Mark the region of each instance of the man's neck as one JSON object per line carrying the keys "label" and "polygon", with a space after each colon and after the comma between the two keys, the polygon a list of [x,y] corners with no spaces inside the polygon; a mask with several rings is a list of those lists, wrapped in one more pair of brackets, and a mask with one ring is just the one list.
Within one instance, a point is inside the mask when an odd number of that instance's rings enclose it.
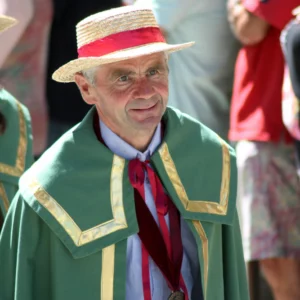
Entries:
{"label": "man's neck", "polygon": [[157,127],[148,131],[139,131],[137,130],[133,132],[128,133],[128,132],[124,130],[125,131],[120,132],[116,130],[107,124],[106,123],[106,122],[101,119],[101,120],[105,125],[107,127],[115,134],[128,144],[138,151],[144,152],[148,147],[151,142]]}
{"label": "man's neck", "polygon": [[148,147],[151,142],[152,139],[155,132],[156,127],[152,132],[146,135],[134,135],[129,137],[125,135],[119,135],[119,137],[134,148],[142,152],[144,152]]}
{"label": "man's neck", "polygon": [[99,132],[98,139],[104,143],[112,152],[128,160],[133,159],[137,157],[142,161],[149,159],[161,143],[162,133],[161,128],[161,124],[158,125],[147,146],[142,148],[137,148],[140,146],[136,143],[131,143],[126,140],[122,137],[113,132],[106,124],[97,118],[96,126],[94,125],[95,131]]}

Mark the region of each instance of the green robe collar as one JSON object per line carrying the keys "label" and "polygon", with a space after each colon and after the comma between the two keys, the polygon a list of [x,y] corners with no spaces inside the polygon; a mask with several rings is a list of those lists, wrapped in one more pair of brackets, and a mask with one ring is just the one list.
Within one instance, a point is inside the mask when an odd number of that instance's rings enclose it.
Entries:
{"label": "green robe collar", "polygon": [[[127,174],[128,170],[128,161],[114,154],[97,139],[93,129],[93,118],[95,111],[94,107],[87,115],[83,121],[69,131],[48,150],[21,179],[20,184],[21,195],[32,208],[49,226],[70,251],[75,258],[84,257],[122,240],[138,232],[134,201],[133,189],[130,184]],[[164,186],[182,215],[185,219],[198,220],[216,223],[231,224],[234,216],[236,196],[236,168],[233,150],[213,132],[200,123],[176,110],[168,108],[163,118],[165,129],[164,139],[161,145],[151,158],[151,163],[161,179]]]}
{"label": "green robe collar", "polygon": [[7,91],[0,87],[0,110],[6,120],[6,129],[3,135],[0,135],[0,181],[7,182],[16,185],[18,184],[19,178],[23,173],[32,163],[32,146],[31,123],[30,116],[28,110],[10,94]]}

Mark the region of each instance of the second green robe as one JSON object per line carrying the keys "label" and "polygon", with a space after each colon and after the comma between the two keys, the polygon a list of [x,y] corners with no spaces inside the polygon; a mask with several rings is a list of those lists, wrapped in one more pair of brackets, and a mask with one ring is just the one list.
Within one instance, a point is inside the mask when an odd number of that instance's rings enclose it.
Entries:
{"label": "second green robe", "polygon": [[18,181],[23,172],[30,167],[33,161],[32,150],[32,144],[31,121],[29,112],[25,106],[23,105],[4,89],[0,88],[0,111],[3,115],[5,119],[6,127],[4,134],[0,135],[0,213],[4,218],[14,196],[18,189]]}

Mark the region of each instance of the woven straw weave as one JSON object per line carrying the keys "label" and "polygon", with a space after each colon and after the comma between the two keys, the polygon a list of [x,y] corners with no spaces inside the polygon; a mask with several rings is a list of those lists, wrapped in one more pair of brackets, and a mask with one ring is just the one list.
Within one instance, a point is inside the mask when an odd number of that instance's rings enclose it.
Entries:
{"label": "woven straw weave", "polygon": [[[77,39],[77,44],[78,48],[100,39],[107,37],[120,32],[149,27],[158,27],[158,25],[152,11],[146,8],[140,8],[133,6],[125,6],[98,13],[90,16],[78,23],[76,27]],[[84,70],[97,66],[129,59],[160,52],[170,53],[184,49],[194,44],[192,42],[174,45],[170,45],[164,42],[155,42],[120,50],[104,55],[96,57],[86,57],[73,60],[64,65],[54,72],[52,78],[59,82],[73,82],[75,74]]]}
{"label": "woven straw weave", "polygon": [[145,9],[143,10],[139,9],[139,10],[130,8],[130,11],[126,6],[127,10],[126,11],[116,15],[111,15],[111,12],[121,10],[119,9],[111,9],[109,14],[106,12],[102,12],[94,15],[82,21],[76,26],[77,34],[77,44],[78,48],[79,48],[86,44],[113,34],[125,31],[148,27],[158,27],[157,23],[151,11]]}
{"label": "woven straw weave", "polygon": [[11,27],[17,23],[17,20],[13,18],[7,16],[1,15],[0,16],[0,32],[2,32]]}

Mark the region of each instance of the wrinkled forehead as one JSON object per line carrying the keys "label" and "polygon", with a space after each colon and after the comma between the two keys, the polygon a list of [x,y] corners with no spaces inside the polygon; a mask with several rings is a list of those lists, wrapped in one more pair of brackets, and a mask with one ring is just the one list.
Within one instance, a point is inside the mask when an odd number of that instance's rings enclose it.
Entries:
{"label": "wrinkled forehead", "polygon": [[83,75],[92,82],[99,76],[108,78],[113,74],[116,76],[125,73],[147,72],[151,68],[158,68],[162,70],[168,70],[168,54],[165,52],[157,52],[159,53],[154,53],[120,61],[102,65],[98,66],[82,71]]}

